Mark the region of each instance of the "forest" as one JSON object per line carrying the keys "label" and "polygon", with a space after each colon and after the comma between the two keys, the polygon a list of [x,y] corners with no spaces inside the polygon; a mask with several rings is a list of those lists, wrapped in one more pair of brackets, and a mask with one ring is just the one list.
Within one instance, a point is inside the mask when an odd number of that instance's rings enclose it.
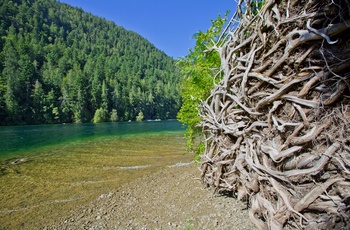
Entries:
{"label": "forest", "polygon": [[137,120],[148,119],[164,119],[175,118],[181,104],[180,88],[181,82],[181,75],[176,65],[176,61],[158,49],[143,37],[112,22],[55,0],[2,0],[0,4],[0,125],[15,125],[94,122]]}

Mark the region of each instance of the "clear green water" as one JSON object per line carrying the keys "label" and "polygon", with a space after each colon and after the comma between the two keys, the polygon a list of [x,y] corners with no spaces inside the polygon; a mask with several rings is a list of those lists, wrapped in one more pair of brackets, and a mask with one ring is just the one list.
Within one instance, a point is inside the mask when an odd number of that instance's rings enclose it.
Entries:
{"label": "clear green water", "polygon": [[102,123],[98,124],[71,124],[49,125],[21,126],[0,127],[0,158],[8,157],[8,155],[13,156],[16,154],[20,155],[23,150],[26,154],[30,150],[49,145],[66,143],[79,142],[86,139],[97,138],[109,136],[123,136],[129,134],[141,134],[159,132],[164,132],[183,131],[181,123],[175,120],[169,120],[167,121],[133,122]]}
{"label": "clear green water", "polygon": [[107,194],[118,188],[122,184],[175,163],[191,161],[192,156],[183,154],[185,150],[185,141],[183,137],[183,130],[180,123],[176,121],[162,121],[158,122],[90,124],[11,127],[0,127],[0,138],[1,142],[0,155],[0,229],[23,229],[42,228],[51,220],[63,218],[69,212],[88,202],[95,201],[103,194]]}

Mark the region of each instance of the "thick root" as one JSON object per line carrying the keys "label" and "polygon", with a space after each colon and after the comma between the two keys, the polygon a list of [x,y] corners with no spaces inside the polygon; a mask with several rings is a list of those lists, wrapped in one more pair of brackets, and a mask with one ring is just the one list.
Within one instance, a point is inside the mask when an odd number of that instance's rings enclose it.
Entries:
{"label": "thick root", "polygon": [[348,0],[323,0],[319,1],[285,0],[268,0],[261,6],[260,1],[240,0],[237,9],[228,28],[220,38],[227,39],[222,47],[213,46],[221,55],[223,79],[215,88],[210,96],[202,105],[202,126],[206,141],[206,149],[201,165],[203,182],[216,188],[217,192],[230,193],[249,202],[251,220],[261,229],[297,228],[302,229],[350,229],[350,38],[350,4]]}

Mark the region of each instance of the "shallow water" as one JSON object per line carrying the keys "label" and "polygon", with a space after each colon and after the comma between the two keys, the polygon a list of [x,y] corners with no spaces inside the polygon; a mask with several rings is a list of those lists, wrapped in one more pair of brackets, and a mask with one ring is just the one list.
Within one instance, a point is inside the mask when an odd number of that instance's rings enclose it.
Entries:
{"label": "shallow water", "polygon": [[[17,143],[18,148],[11,147],[7,142],[7,150],[3,146],[0,164],[0,228],[21,229],[36,227],[41,228],[51,220],[63,218],[69,212],[88,202],[95,201],[106,196],[115,190],[122,184],[165,167],[179,163],[191,161],[192,156],[184,155],[185,147],[181,125],[176,121],[149,122],[112,126],[111,124],[103,125],[96,129],[96,126],[87,126],[93,132],[81,131],[87,128],[74,126],[72,135],[66,129],[65,136],[58,134],[62,126],[48,126],[43,129],[52,129],[55,135],[51,134],[46,130],[45,136],[48,140],[29,140],[27,148]],[[30,137],[36,136],[29,131],[25,134]],[[28,127],[39,133],[38,127]],[[22,135],[26,129],[22,126]],[[56,141],[49,140],[52,136]],[[38,134],[37,139],[41,138]]]}

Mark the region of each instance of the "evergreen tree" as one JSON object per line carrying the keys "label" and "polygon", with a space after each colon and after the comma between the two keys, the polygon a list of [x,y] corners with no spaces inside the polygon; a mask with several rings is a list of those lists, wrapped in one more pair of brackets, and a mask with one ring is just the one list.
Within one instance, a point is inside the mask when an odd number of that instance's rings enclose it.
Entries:
{"label": "evergreen tree", "polygon": [[13,45],[13,40],[11,40],[15,38],[15,35],[12,35],[6,43],[4,48],[3,55],[5,60],[3,64],[4,68],[2,72],[3,81],[5,82],[6,86],[4,97],[6,109],[9,115],[7,119],[11,122],[18,121],[20,118],[19,109],[20,105],[19,103],[20,87],[19,75],[20,75],[19,69],[19,65],[18,60],[19,60],[19,56],[16,50]]}
{"label": "evergreen tree", "polygon": [[147,119],[163,118],[161,119],[174,118],[181,105],[180,96],[180,86],[181,76],[176,66],[176,62],[136,33],[126,30],[115,24],[54,0],[39,0],[19,1],[3,0],[0,4],[0,111],[1,125],[71,122],[92,122],[96,116],[98,121],[117,120],[135,120],[141,110]]}

